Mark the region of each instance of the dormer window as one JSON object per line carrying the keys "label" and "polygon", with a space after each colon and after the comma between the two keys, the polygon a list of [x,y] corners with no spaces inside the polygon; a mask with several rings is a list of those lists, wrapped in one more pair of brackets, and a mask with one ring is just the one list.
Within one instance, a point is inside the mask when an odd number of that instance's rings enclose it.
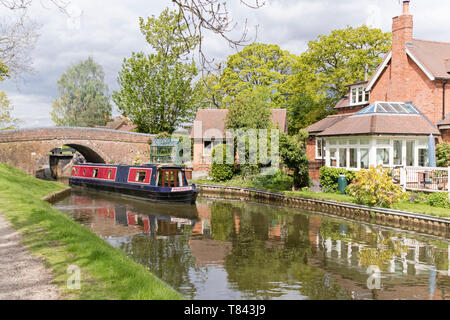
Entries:
{"label": "dormer window", "polygon": [[370,96],[368,91],[365,91],[365,87],[363,86],[354,86],[352,87],[351,88],[351,97],[350,102],[351,100],[351,105],[355,105],[367,103],[369,102],[369,98]]}

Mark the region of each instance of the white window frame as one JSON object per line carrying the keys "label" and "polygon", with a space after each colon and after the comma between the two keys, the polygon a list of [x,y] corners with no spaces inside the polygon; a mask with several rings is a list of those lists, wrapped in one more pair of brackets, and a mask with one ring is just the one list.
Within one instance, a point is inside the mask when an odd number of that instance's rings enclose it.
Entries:
{"label": "white window frame", "polygon": [[[366,90],[364,85],[357,85],[359,86],[354,86],[350,87],[350,105],[354,106],[359,105],[367,104],[369,102],[370,98],[370,92]],[[359,97],[359,93],[362,89],[363,96],[362,94],[362,99],[360,102]],[[356,99],[354,103],[353,99],[354,95],[353,91],[356,90]],[[367,100],[366,97],[367,93],[368,95]]]}
{"label": "white window frame", "polygon": [[[315,159],[318,160],[322,160],[322,158],[325,159],[326,155],[325,151],[327,144],[325,139],[320,138],[316,137],[315,146]],[[321,147],[319,148],[319,141],[321,144],[323,140],[324,144],[324,146],[323,148]],[[319,154],[319,150],[321,154],[323,150],[323,157]]]}

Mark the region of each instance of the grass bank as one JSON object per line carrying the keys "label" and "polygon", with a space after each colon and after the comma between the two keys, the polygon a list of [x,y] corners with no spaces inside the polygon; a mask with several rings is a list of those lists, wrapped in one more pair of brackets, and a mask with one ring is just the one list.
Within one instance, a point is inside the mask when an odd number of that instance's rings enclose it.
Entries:
{"label": "grass bank", "polygon": [[[203,184],[212,184],[248,188],[252,188],[284,193],[289,196],[294,196],[312,199],[316,199],[331,200],[346,203],[356,203],[356,200],[351,196],[338,193],[313,192],[308,190],[296,191],[288,191],[283,188],[281,184],[277,186],[272,184],[262,185],[259,180],[254,181],[250,180],[245,181],[239,178],[234,178],[226,182],[214,182],[210,180],[193,180],[192,183]],[[442,217],[450,217],[450,209],[433,207],[424,203],[413,202],[406,200],[407,201],[402,201],[393,205],[393,209],[437,216]]]}
{"label": "grass bank", "polygon": [[[114,248],[91,231],[77,223],[41,199],[44,195],[64,189],[66,185],[36,179],[13,167],[0,164],[0,210],[15,229],[19,231],[23,237],[23,241],[33,254],[42,258],[45,262],[46,267],[52,271],[56,284],[60,287],[63,299],[130,299],[169,300],[182,299],[181,295],[153,275],[143,266],[133,261],[118,249]],[[69,275],[66,271],[70,265],[77,265],[81,270],[81,290],[69,290],[66,285]]]}

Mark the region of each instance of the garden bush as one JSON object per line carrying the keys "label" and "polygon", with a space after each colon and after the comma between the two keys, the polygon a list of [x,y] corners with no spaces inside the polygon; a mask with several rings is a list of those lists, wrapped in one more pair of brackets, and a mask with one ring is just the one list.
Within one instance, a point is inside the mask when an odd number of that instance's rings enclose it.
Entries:
{"label": "garden bush", "polygon": [[355,181],[347,188],[349,195],[353,196],[359,204],[378,207],[383,207],[387,208],[392,206],[395,203],[408,198],[408,193],[403,192],[402,187],[393,183],[392,178],[389,174],[389,169],[384,168],[381,166],[376,167],[372,167],[369,169],[363,169],[355,173]]}
{"label": "garden bush", "polygon": [[228,164],[226,160],[227,156],[234,160],[234,156],[231,155],[231,148],[227,148],[227,144],[223,144],[214,148],[212,154],[212,163],[211,168],[209,174],[213,180],[217,182],[230,180],[234,174],[234,164]]}
{"label": "garden bush", "polygon": [[336,192],[338,189],[338,178],[340,174],[345,174],[347,179],[348,184],[350,184],[354,181],[355,177],[355,172],[347,170],[343,168],[322,167],[320,170],[320,182],[323,192]]}
{"label": "garden bush", "polygon": [[286,174],[281,170],[279,170],[273,175],[261,175],[253,177],[252,183],[255,187],[279,191],[286,191],[292,189],[293,181],[293,177]]}
{"label": "garden bush", "polygon": [[447,192],[437,192],[429,195],[427,197],[426,203],[431,206],[441,208],[450,208],[450,203]]}

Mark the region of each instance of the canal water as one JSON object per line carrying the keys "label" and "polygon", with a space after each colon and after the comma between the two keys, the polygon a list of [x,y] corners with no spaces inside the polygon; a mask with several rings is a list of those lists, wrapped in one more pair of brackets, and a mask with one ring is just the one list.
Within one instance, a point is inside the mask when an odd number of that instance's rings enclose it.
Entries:
{"label": "canal water", "polygon": [[149,268],[151,272],[191,299],[430,299],[450,299],[450,240],[336,218],[324,215],[304,212],[294,209],[242,201],[199,198],[196,205],[157,204],[99,192],[75,190],[71,196],[56,204],[57,208],[96,233],[113,246],[122,250],[131,258]]}

